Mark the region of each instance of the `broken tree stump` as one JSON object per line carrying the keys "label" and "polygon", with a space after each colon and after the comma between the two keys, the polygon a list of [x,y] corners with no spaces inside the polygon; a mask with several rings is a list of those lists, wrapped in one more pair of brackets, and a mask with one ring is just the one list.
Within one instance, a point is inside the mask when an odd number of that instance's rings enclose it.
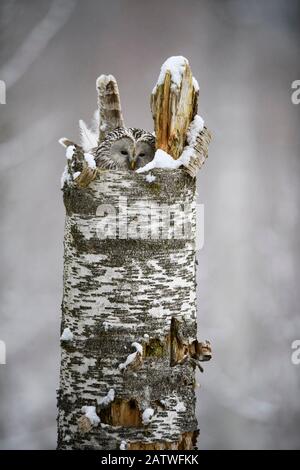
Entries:
{"label": "broken tree stump", "polygon": [[[195,182],[181,170],[155,170],[156,182],[149,185],[144,176],[132,172],[112,171],[101,174],[85,189],[72,185],[64,189],[66,216],[64,248],[64,291],[62,307],[62,333],[67,329],[71,334],[61,341],[62,346],[58,426],[59,430],[58,449],[118,449],[124,440],[128,449],[191,449],[195,445],[198,429],[195,413],[195,364],[176,362],[172,356],[175,338],[171,331],[172,319],[180,320],[181,332],[188,344],[195,340],[197,331],[196,307],[195,248]],[[118,238],[102,238],[103,214],[113,206],[118,216],[117,226]],[[157,221],[162,213],[165,221],[154,237],[138,231],[145,230],[149,214]],[[89,424],[82,415],[82,408],[93,408],[100,421]],[[182,237],[178,236],[180,226],[166,225],[166,207],[169,214],[182,221]],[[115,397],[104,406],[99,404],[112,388]],[[126,235],[124,225],[118,226],[124,219],[125,209],[128,215]],[[113,211],[108,215],[111,228],[115,215]],[[139,230],[133,225],[137,217],[139,221]],[[184,201],[185,207],[178,206],[178,201]]]}
{"label": "broken tree stump", "polygon": [[198,85],[192,74],[186,58],[179,57],[168,60],[163,66],[157,85],[153,91],[151,104],[155,127],[157,148],[165,150],[169,159],[180,159],[178,169],[154,169],[150,175],[128,171],[96,169],[90,144],[102,142],[108,132],[123,124],[119,94],[115,79],[111,76],[101,76],[97,81],[98,98],[101,103],[97,137],[82,125],[86,138],[83,146],[78,146],[65,138],[60,141],[66,148],[68,162],[62,177],[62,186],[66,211],[64,243],[64,284],[62,305],[60,386],[58,392],[58,449],[187,450],[195,448],[198,431],[198,426],[195,414],[195,368],[202,368],[199,362],[209,360],[211,353],[209,342],[201,343],[197,341],[196,273],[196,173],[207,155],[210,133],[203,125],[203,119],[197,115]]}

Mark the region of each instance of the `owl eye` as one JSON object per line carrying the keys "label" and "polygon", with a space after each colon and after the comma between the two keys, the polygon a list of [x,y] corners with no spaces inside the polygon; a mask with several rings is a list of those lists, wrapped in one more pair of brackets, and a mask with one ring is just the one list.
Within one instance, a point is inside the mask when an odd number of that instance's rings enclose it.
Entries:
{"label": "owl eye", "polygon": [[122,150],[121,153],[123,155],[128,155],[128,152],[126,150]]}
{"label": "owl eye", "polygon": [[144,157],[145,156],[145,152],[144,154],[143,152],[139,154],[139,157]]}

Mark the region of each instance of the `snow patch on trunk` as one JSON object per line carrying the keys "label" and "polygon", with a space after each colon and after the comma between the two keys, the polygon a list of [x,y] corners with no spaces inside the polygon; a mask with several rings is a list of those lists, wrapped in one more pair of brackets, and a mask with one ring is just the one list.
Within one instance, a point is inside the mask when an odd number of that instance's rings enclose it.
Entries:
{"label": "snow patch on trunk", "polygon": [[68,146],[66,150],[66,158],[69,160],[71,160],[75,151],[75,146],[73,145],[69,146]]}
{"label": "snow patch on trunk", "polygon": [[155,181],[156,179],[156,177],[155,176],[151,174],[147,174],[145,178],[148,183],[151,183]]}
{"label": "snow patch on trunk", "polygon": [[190,146],[194,146],[196,144],[196,140],[198,136],[203,130],[204,126],[204,122],[203,118],[199,115],[196,115],[191,123],[187,132],[187,142]]}
{"label": "snow patch on trunk", "polygon": [[182,164],[180,160],[176,160],[170,155],[161,149],[157,149],[155,153],[153,160],[143,167],[135,171],[138,173],[142,173],[158,168],[170,169],[170,170],[179,168]]}
{"label": "snow patch on trunk", "polygon": [[144,425],[149,425],[152,419],[154,414],[154,410],[152,408],[149,408],[145,409],[142,415],[142,421]]}
{"label": "snow patch on trunk", "polygon": [[[197,144],[197,138],[203,130],[204,126],[204,121],[202,117],[198,115],[196,115],[190,125],[187,132],[187,145],[184,149],[180,157],[176,160],[170,155],[162,149],[157,149],[154,156],[153,160],[143,167],[135,171],[138,173],[143,173],[152,170],[156,168],[173,170],[178,168],[182,166],[188,166],[190,159],[194,154],[195,152],[193,147]],[[148,182],[152,182],[152,175],[148,175],[149,179],[146,178]]]}
{"label": "snow patch on trunk", "polygon": [[[167,72],[170,72],[171,78],[171,86],[172,90],[176,91],[176,89],[180,88],[183,74],[185,69],[189,64],[188,59],[182,56],[171,56],[164,62],[161,68],[157,82],[151,94],[155,94],[158,86],[162,85],[164,83]],[[199,85],[196,79],[193,76],[193,84],[196,94],[199,90]]]}
{"label": "snow patch on trunk", "polygon": [[193,83],[194,89],[196,93],[199,91],[199,86],[198,82],[194,76],[193,78]]}
{"label": "snow patch on trunk", "polygon": [[142,355],[143,349],[142,345],[136,342],[132,343],[132,348],[133,346],[136,350],[137,351],[129,355],[124,363],[119,364],[118,368],[120,369],[118,370],[123,370],[127,368],[130,364],[134,362],[138,354]]}
{"label": "snow patch on trunk", "polygon": [[127,442],[123,440],[122,440],[120,444],[120,450],[126,450],[127,446]]}
{"label": "snow patch on trunk", "polygon": [[62,174],[61,179],[61,189],[63,189],[65,185],[71,182],[71,177],[68,170],[68,166],[66,165]]}
{"label": "snow patch on trunk", "polygon": [[171,75],[171,79],[173,86],[180,87],[181,82],[183,73],[186,65],[188,65],[188,61],[185,57],[181,56],[171,56],[165,61],[161,67],[160,73],[156,84],[152,92],[154,94],[156,91],[158,86],[163,84],[167,73],[169,71]]}
{"label": "snow patch on trunk", "polygon": [[89,168],[94,169],[96,168],[96,163],[93,155],[89,153],[85,153],[84,156],[85,160],[87,163]]}
{"label": "snow patch on trunk", "polygon": [[92,426],[95,427],[100,423],[100,419],[97,414],[95,406],[83,406],[81,410],[84,415],[88,418]]}
{"label": "snow patch on trunk", "polygon": [[186,407],[183,402],[179,401],[178,402],[175,407],[175,409],[174,407],[175,411],[180,412],[184,412],[186,411]]}
{"label": "snow patch on trunk", "polygon": [[60,338],[62,342],[63,341],[72,341],[73,339],[73,334],[69,328],[65,328]]}
{"label": "snow patch on trunk", "polygon": [[107,406],[112,402],[114,401],[115,395],[115,391],[114,389],[110,389],[107,394],[106,396],[101,399],[97,399],[97,401],[98,405]]}

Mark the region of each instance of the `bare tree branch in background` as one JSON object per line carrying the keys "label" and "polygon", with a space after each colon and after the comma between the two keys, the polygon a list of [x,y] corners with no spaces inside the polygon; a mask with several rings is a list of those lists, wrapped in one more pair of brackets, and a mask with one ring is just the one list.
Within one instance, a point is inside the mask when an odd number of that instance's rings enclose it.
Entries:
{"label": "bare tree branch in background", "polygon": [[7,88],[11,87],[19,80],[47,46],[53,37],[59,32],[70,17],[73,10],[76,4],[76,0],[67,0],[63,1],[59,0],[54,0],[45,16],[33,29],[29,35],[8,62],[1,67],[0,74],[1,79],[5,81]]}

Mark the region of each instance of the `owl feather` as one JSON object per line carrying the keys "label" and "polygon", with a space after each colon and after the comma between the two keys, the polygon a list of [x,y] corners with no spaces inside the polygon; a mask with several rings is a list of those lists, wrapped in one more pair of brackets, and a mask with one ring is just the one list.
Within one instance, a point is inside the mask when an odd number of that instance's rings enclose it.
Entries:
{"label": "owl feather", "polygon": [[98,143],[97,135],[92,132],[87,126],[85,122],[83,120],[79,120],[80,137],[80,141],[81,145],[85,152],[88,152],[99,144]]}
{"label": "owl feather", "polygon": [[96,85],[98,96],[99,122],[99,143],[101,143],[105,138],[107,134],[117,128],[124,127],[124,123],[121,108],[121,104],[119,91],[116,79],[111,75],[102,75],[97,78]]}

